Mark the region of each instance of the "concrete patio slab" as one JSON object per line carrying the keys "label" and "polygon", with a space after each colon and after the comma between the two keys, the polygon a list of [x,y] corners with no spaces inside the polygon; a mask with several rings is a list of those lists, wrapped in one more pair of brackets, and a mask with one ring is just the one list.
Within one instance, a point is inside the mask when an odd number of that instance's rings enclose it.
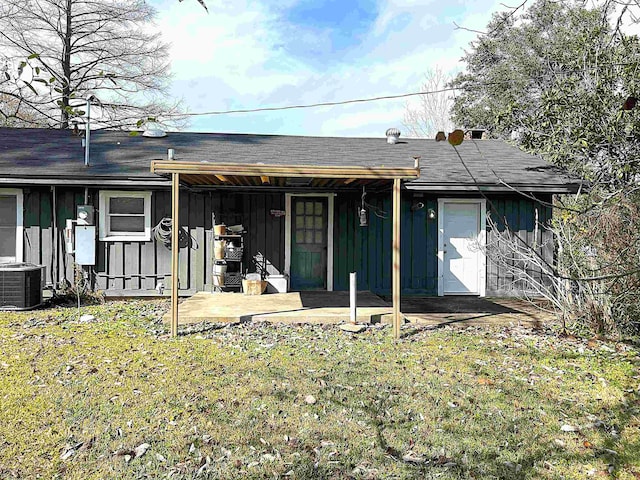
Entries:
{"label": "concrete patio slab", "polygon": [[[540,327],[543,323],[554,321],[554,316],[550,313],[546,313],[531,302],[513,298],[484,298],[465,296],[446,296],[444,297],[414,297],[402,298],[401,309],[408,322],[420,325],[434,325],[439,326],[452,325],[467,326],[500,325],[521,325],[531,327]],[[387,317],[383,317],[382,321],[388,321]]]}
{"label": "concrete patio slab", "polygon": [[[349,292],[319,292],[297,292],[249,296],[241,293],[216,293],[200,292],[182,301],[179,306],[179,321],[181,325],[206,322],[215,323],[257,322],[335,324],[349,321]],[[450,296],[446,297],[402,297],[402,311],[408,323],[419,325],[515,325],[538,326],[552,319],[551,315],[546,315],[529,303],[515,299]],[[391,323],[392,307],[390,302],[366,290],[358,293],[357,322],[365,324],[384,322]],[[170,314],[164,316],[164,322],[170,323]]]}
{"label": "concrete patio slab", "polygon": [[[337,323],[349,321],[350,317],[349,304],[349,292],[297,292],[257,295],[245,295],[241,293],[217,293],[199,292],[179,304],[179,324],[191,324],[204,322],[221,323],[232,323],[246,321],[262,321],[286,323]],[[369,292],[358,292],[357,323],[376,323],[381,321],[383,315],[391,313],[391,306],[379,297]],[[163,316],[166,323],[170,323],[170,314]]]}

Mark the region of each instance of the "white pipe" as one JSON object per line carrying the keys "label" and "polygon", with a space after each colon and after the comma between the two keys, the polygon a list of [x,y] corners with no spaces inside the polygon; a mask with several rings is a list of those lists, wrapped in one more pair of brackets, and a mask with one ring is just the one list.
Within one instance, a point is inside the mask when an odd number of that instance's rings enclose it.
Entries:
{"label": "white pipe", "polygon": [[53,226],[52,230],[53,234],[53,242],[52,263],[52,267],[51,276],[54,289],[58,289],[59,279],[58,250],[58,244],[57,211],[57,204],[56,200],[57,194],[56,187],[55,185],[51,187],[52,195],[52,214]]}
{"label": "white pipe", "polygon": [[90,139],[90,117],[91,97],[87,97],[86,102],[86,117],[87,117],[85,129],[85,156],[84,165],[89,167],[89,161]]}
{"label": "white pipe", "polygon": [[357,272],[351,272],[350,275],[350,319],[351,323],[355,324],[357,317]]}

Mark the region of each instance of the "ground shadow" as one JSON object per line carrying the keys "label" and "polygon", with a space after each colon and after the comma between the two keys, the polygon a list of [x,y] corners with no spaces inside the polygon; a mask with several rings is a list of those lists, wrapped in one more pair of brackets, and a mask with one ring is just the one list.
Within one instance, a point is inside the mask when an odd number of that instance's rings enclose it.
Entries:
{"label": "ground shadow", "polygon": [[[350,293],[347,291],[306,291],[299,292],[301,301],[304,308],[332,308],[334,307],[349,308],[350,304]],[[391,308],[391,304],[373,293],[366,291],[359,291],[357,297],[357,307],[387,307]]]}
{"label": "ground shadow", "polygon": [[[405,314],[435,313],[446,314],[460,313],[465,314],[510,314],[525,313],[499,304],[486,299],[473,296],[414,297],[405,297],[403,296],[401,300],[401,311]],[[389,297],[382,297],[388,301]]]}

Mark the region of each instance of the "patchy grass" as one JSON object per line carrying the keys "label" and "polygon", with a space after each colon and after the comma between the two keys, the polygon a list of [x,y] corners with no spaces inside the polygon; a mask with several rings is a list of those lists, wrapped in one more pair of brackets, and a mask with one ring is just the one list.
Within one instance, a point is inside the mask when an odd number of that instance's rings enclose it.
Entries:
{"label": "patchy grass", "polygon": [[408,331],[402,342],[393,342],[389,328],[377,327],[355,337],[331,327],[245,324],[216,329],[206,326],[176,339],[168,338],[158,319],[167,307],[164,303],[130,301],[82,308],[98,319],[80,323],[73,308],[0,315],[0,478],[59,478],[70,479],[173,478],[412,479],[529,479],[640,478],[640,354],[637,345],[593,340],[561,339],[544,331],[478,328]]}

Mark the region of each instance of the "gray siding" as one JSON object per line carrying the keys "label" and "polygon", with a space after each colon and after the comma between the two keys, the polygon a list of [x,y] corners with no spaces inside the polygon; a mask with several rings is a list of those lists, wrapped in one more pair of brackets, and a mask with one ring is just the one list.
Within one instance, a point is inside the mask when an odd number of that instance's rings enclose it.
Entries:
{"label": "gray siding", "polygon": [[[544,204],[519,196],[500,196],[490,197],[492,206],[488,206],[499,232],[503,232],[507,227],[529,246],[537,245],[536,251],[548,264],[554,263],[553,235],[547,228],[552,218],[552,209],[547,204],[552,200],[550,195],[538,197]],[[486,292],[488,296],[508,296],[531,289],[523,281],[516,278],[504,268],[491,261],[492,251],[489,251],[489,257],[487,261],[487,277]],[[487,244],[496,245],[497,232],[487,228]],[[526,268],[527,273],[537,279],[541,279],[541,271],[530,268]],[[538,228],[535,227],[536,215],[537,213]],[[515,264],[513,259],[510,264]]]}
{"label": "gray siding", "polygon": [[[276,193],[246,194],[180,191],[180,227],[187,233],[188,243],[180,247],[179,288],[183,294],[211,288],[212,256],[212,211],[216,216],[216,223],[243,224],[248,232],[245,238],[244,270],[255,271],[257,257],[261,265],[263,255],[271,272],[282,271],[284,267],[284,217],[275,217],[270,214],[271,209],[284,210],[284,195]],[[76,219],[76,206],[84,203],[84,189],[56,189],[56,213],[57,235],[53,223],[53,191],[48,188],[24,188],[25,213],[24,245],[25,261],[47,266],[47,283],[59,287],[74,281],[73,256],[65,253],[64,230],[66,219]],[[170,278],[171,251],[153,238],[147,242],[96,241],[96,266],[89,270],[93,287],[110,295],[128,295],[153,294],[158,281],[163,281],[168,289]],[[169,190],[154,190],[151,198],[152,206],[151,225],[155,226],[163,217],[171,217],[171,195]],[[98,216],[98,189],[89,189],[89,201],[96,209],[96,224]]]}

